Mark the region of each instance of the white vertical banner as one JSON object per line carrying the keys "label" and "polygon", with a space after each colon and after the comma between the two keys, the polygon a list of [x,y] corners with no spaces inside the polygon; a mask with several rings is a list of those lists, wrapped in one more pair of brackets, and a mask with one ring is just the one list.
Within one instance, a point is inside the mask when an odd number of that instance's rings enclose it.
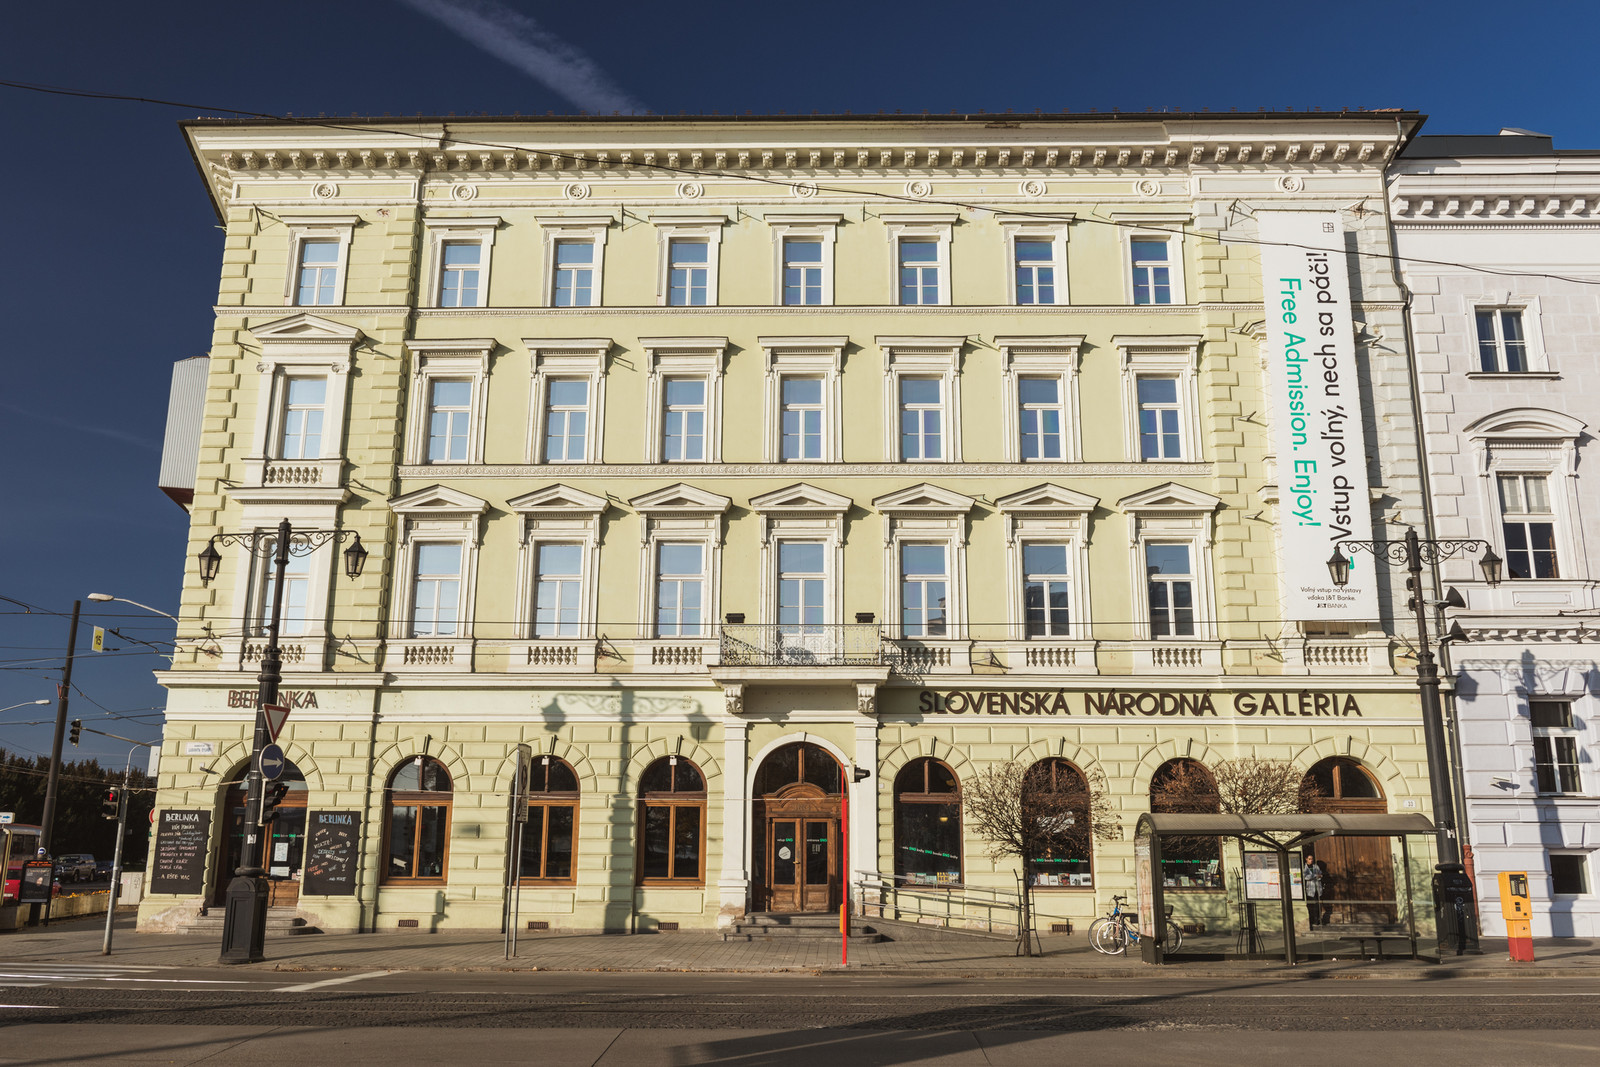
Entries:
{"label": "white vertical banner", "polygon": [[1377,619],[1374,557],[1353,555],[1349,582],[1343,589],[1334,585],[1326,562],[1343,540],[1371,538],[1371,512],[1343,228],[1336,211],[1259,211],[1258,218],[1267,335],[1266,356],[1269,367],[1279,498],[1279,526],[1285,618],[1290,621]]}

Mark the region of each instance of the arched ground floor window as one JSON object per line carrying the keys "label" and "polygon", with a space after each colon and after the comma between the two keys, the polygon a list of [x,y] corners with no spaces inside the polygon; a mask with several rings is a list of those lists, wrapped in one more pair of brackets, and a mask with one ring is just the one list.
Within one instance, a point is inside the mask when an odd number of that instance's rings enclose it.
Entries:
{"label": "arched ground floor window", "polygon": [[898,882],[920,885],[960,884],[962,869],[962,848],[961,797],[958,778],[947,765],[929,756],[910,761],[895,778],[893,806],[895,878]]}
{"label": "arched ground floor window", "polygon": [[667,885],[698,886],[704,884],[703,863],[706,786],[703,774],[691,761],[678,756],[669,756],[655,760],[640,778],[641,824],[638,858],[638,880],[641,885]]}

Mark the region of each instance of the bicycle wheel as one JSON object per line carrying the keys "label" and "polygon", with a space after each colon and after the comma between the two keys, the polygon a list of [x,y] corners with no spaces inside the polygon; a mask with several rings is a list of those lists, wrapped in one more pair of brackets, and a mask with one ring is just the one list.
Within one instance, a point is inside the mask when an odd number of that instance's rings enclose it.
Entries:
{"label": "bicycle wheel", "polygon": [[1181,927],[1175,921],[1167,920],[1167,930],[1168,940],[1164,950],[1170,952],[1179,949],[1181,945],[1183,936]]}
{"label": "bicycle wheel", "polygon": [[1097,933],[1108,924],[1114,921],[1110,916],[1101,916],[1091,921],[1086,931],[1091,946],[1093,947]]}
{"label": "bicycle wheel", "polygon": [[1117,955],[1125,952],[1127,945],[1126,931],[1120,923],[1108,922],[1097,930],[1094,937],[1093,946],[1096,950],[1108,955]]}

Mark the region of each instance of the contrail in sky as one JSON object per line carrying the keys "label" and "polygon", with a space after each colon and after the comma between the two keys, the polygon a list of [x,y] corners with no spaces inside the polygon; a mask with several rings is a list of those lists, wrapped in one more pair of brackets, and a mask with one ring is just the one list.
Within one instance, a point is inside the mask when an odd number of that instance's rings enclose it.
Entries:
{"label": "contrail in sky", "polygon": [[465,40],[538,81],[581,108],[600,113],[643,111],[645,107],[622,90],[587,54],[548,31],[532,19],[493,0],[400,0],[403,4],[438,21]]}

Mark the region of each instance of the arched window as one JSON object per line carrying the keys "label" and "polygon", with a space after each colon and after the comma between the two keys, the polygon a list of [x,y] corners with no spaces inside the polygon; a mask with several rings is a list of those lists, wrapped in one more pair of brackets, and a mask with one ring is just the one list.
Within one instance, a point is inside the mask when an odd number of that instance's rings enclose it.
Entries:
{"label": "arched window", "polygon": [[909,762],[897,775],[894,786],[894,855],[896,880],[904,883],[924,885],[960,884],[961,880],[961,798],[958,778],[947,765],[929,756]]}
{"label": "arched window", "polygon": [[678,756],[669,756],[657,760],[649,766],[641,777],[639,793],[642,803],[639,867],[640,884],[679,885],[703,885],[703,831],[706,807],[706,786],[703,774],[691,761]]}
{"label": "arched window", "polygon": [[1300,798],[1302,810],[1310,812],[1383,812],[1386,808],[1381,790],[1371,775],[1355,760],[1345,757],[1332,757],[1320,761],[1309,770],[1301,783]]}
{"label": "arched window", "polygon": [[528,817],[523,827],[518,876],[528,884],[569,884],[573,883],[576,819],[579,801],[577,777],[569,764],[553,755],[534,756],[529,783]]}
{"label": "arched window", "polygon": [[[1152,779],[1150,790],[1151,812],[1156,813],[1188,813],[1211,814],[1221,813],[1220,800],[1214,778],[1203,765],[1192,759],[1180,758],[1168,761],[1158,769]],[[1179,889],[1222,889],[1220,838],[1205,836],[1190,837],[1174,836],[1165,838],[1162,843],[1162,874],[1164,887]]]}
{"label": "arched window", "polygon": [[[1394,922],[1399,915],[1391,842],[1381,838],[1335,836],[1318,840],[1307,848],[1306,856],[1318,864],[1322,872],[1321,921],[1337,923],[1360,922]],[[1319,813],[1383,813],[1388,809],[1381,789],[1373,775],[1356,760],[1346,757],[1330,757],[1315,764],[1303,778],[1300,790],[1300,805],[1303,811]]]}
{"label": "arched window", "polygon": [[384,881],[388,883],[444,884],[446,874],[452,788],[450,777],[442,763],[427,756],[417,756],[402,763],[391,776],[387,790]]}
{"label": "arched window", "polygon": [[[754,795],[758,797],[775,797],[789,794],[798,790],[810,794],[818,790],[826,796],[837,796],[841,789],[841,772],[839,763],[829,752],[814,744],[801,742],[782,746],[775,750],[764,759],[757,774]],[[799,787],[814,786],[815,790],[804,790]]]}
{"label": "arched window", "polygon": [[1034,886],[1093,888],[1090,795],[1085,777],[1075,765],[1063,758],[1047,758],[1032,765],[1024,775],[1023,794],[1024,824],[1033,843],[1026,867]]}

